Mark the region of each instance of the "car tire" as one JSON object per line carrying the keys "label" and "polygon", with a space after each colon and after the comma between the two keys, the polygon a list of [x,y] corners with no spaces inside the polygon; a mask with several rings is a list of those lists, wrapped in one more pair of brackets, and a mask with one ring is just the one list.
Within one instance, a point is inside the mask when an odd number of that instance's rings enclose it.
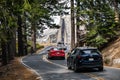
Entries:
{"label": "car tire", "polygon": [[51,59],[49,56],[48,59]]}
{"label": "car tire", "polygon": [[47,56],[48,59],[50,59],[49,53]]}
{"label": "car tire", "polygon": [[72,69],[70,65],[68,68],[70,71]]}
{"label": "car tire", "polygon": [[65,57],[61,58],[64,60],[65,60]]}
{"label": "car tire", "polygon": [[67,62],[67,66],[70,71],[72,69],[69,63],[70,62]]}
{"label": "car tire", "polygon": [[103,71],[103,67],[99,67],[98,69],[99,71]]}
{"label": "car tire", "polygon": [[51,59],[53,57],[48,56],[48,59]]}
{"label": "car tire", "polygon": [[76,63],[74,63],[74,69],[73,67],[74,71],[74,72],[78,72],[79,69],[78,68]]}

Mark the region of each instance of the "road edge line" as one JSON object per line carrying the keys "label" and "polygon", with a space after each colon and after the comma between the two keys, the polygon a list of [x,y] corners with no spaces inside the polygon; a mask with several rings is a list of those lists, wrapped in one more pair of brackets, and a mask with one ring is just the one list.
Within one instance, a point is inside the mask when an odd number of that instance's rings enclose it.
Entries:
{"label": "road edge line", "polygon": [[55,65],[66,69],[68,68],[65,66],[60,65],[52,62],[47,59],[46,56],[47,55],[43,55],[42,59],[47,62]]}
{"label": "road edge line", "polygon": [[34,69],[27,65],[23,62],[23,58],[28,57],[26,56],[22,57],[20,60],[21,64],[23,64],[23,66],[24,66],[32,72],[36,74],[38,77],[37,78],[41,79],[39,80],[43,80],[43,79],[38,72],[34,70]]}
{"label": "road edge line", "polygon": [[103,67],[115,69],[120,69],[120,68],[108,66],[105,66]]}

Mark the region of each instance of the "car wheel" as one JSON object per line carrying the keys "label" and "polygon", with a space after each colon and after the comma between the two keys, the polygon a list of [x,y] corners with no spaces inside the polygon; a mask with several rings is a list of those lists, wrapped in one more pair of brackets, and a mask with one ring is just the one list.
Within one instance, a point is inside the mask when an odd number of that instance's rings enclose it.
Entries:
{"label": "car wheel", "polygon": [[78,72],[78,68],[76,63],[74,63],[74,72]]}
{"label": "car wheel", "polygon": [[98,69],[99,71],[103,71],[103,67],[99,67]]}
{"label": "car wheel", "polygon": [[48,59],[50,59],[49,53],[47,56]]}
{"label": "car wheel", "polygon": [[70,69],[72,69],[69,62],[67,62],[67,65],[68,69],[72,70]]}
{"label": "car wheel", "polygon": [[51,59],[53,57],[48,56],[48,59]]}
{"label": "car wheel", "polygon": [[49,56],[48,59],[51,59]]}
{"label": "car wheel", "polygon": [[63,60],[65,60],[65,57],[63,57]]}

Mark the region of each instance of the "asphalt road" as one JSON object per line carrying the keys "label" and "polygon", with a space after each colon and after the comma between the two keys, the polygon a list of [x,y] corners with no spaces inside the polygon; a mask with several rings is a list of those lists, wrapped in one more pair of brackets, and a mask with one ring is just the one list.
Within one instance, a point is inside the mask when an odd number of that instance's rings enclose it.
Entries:
{"label": "asphalt road", "polygon": [[75,71],[69,70],[67,69],[66,64],[66,60],[48,60],[46,57],[47,49],[51,48],[49,47],[47,47],[38,54],[29,55],[23,58],[22,60],[23,64],[24,64],[28,67],[33,70],[40,76],[41,76],[41,80],[120,80],[120,69],[110,68],[106,67],[105,66],[104,71],[100,72],[95,69],[91,70],[83,70],[77,73],[73,72]]}

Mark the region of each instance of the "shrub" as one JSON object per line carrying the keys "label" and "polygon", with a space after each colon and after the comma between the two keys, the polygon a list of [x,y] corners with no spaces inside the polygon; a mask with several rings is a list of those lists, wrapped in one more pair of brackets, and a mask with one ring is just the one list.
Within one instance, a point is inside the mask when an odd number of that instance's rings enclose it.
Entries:
{"label": "shrub", "polygon": [[37,51],[39,49],[45,48],[44,47],[44,46],[37,43],[36,46]]}
{"label": "shrub", "polygon": [[109,58],[105,58],[104,61],[105,64],[108,65],[110,64],[110,59]]}

